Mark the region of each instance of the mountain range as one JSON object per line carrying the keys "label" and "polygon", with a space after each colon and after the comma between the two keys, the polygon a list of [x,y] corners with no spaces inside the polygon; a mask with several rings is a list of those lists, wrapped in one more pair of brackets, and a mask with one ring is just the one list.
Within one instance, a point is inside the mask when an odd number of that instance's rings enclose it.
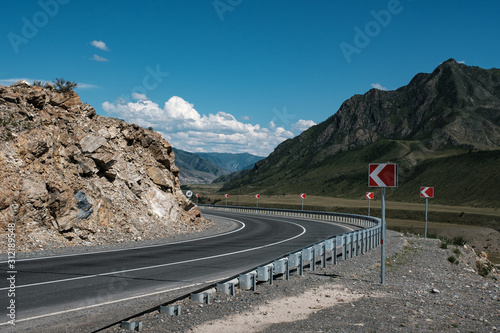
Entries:
{"label": "mountain range", "polygon": [[337,112],[326,120],[310,128],[295,138],[284,141],[265,159],[258,162],[251,171],[226,183],[221,191],[226,192],[237,189],[266,194],[277,194],[307,192],[313,194],[343,197],[361,197],[367,191],[368,163],[397,161],[400,172],[400,187],[387,193],[392,200],[419,201],[419,186],[436,186],[436,202],[447,203],[498,206],[498,201],[494,195],[500,191],[500,173],[498,167],[500,160],[500,69],[484,69],[459,63],[452,59],[442,63],[431,73],[419,73],[405,86],[393,91],[371,90],[363,95],[356,95],[345,101]]}
{"label": "mountain range", "polygon": [[256,156],[251,154],[245,153],[234,154],[230,153],[192,153],[179,149],[173,148],[176,158],[176,163],[180,170],[180,179],[182,183],[193,184],[206,184],[211,183],[218,178],[232,173],[253,168],[256,162],[263,159],[265,157]]}

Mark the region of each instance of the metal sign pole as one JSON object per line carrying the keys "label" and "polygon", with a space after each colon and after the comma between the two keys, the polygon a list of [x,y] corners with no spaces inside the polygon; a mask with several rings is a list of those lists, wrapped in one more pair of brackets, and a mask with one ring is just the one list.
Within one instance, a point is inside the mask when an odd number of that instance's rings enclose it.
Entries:
{"label": "metal sign pole", "polygon": [[256,206],[258,209],[258,196],[256,199],[257,203]]}
{"label": "metal sign pole", "polygon": [[304,199],[303,197],[302,200],[302,210],[303,212]]}
{"label": "metal sign pole", "polygon": [[385,218],[385,187],[382,187],[382,201],[381,205],[382,215],[381,219],[382,221],[381,229],[382,227],[381,234],[381,284],[385,284],[385,242],[384,244],[385,236],[386,223]]}
{"label": "metal sign pole", "polygon": [[426,200],[425,215],[425,231],[424,238],[427,239],[427,228],[428,212],[428,199],[426,196]]}
{"label": "metal sign pole", "polygon": [[368,204],[369,202],[368,207],[368,216],[370,216],[370,204],[371,200],[369,198],[368,200]]}

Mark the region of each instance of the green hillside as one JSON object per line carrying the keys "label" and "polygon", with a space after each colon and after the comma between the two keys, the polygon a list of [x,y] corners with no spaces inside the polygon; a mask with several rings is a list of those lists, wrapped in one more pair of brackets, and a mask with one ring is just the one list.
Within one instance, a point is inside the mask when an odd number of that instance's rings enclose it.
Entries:
{"label": "green hillside", "polygon": [[314,195],[351,198],[355,198],[370,190],[368,186],[368,164],[372,163],[392,161],[398,163],[400,175],[398,188],[387,190],[387,198],[396,201],[419,202],[419,186],[434,186],[436,191],[434,202],[443,204],[487,206],[491,207],[498,206],[500,202],[494,192],[500,191],[500,150],[471,152],[463,149],[445,149],[431,153],[422,151],[418,142],[383,140],[367,146],[339,153],[320,162],[304,161],[278,171],[271,169],[266,173],[259,175],[263,180],[254,181],[254,175],[248,174],[223,186],[221,193],[237,189],[241,192],[257,192],[270,195],[299,193],[303,192]]}
{"label": "green hillside", "polygon": [[257,162],[253,170],[238,176],[230,176],[221,191],[259,192],[265,194],[288,194],[304,192],[316,195],[344,198],[356,198],[368,190],[368,163],[396,162],[400,166],[399,188],[386,191],[389,199],[397,201],[419,201],[419,186],[436,186],[436,203],[456,205],[499,206],[496,195],[500,190],[499,156],[500,152],[500,71],[496,69],[486,69],[463,65],[451,59],[439,65],[431,74],[419,73],[408,84],[394,91],[382,91],[373,89],[363,95],[356,95],[345,101],[335,114],[323,122],[310,128],[294,138],[283,142],[264,160]]}

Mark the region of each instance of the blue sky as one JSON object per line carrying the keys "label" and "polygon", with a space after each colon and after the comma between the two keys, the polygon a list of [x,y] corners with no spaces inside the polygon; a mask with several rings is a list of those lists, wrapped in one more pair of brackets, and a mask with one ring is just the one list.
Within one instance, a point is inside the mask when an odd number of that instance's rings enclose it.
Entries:
{"label": "blue sky", "polygon": [[407,84],[418,72],[430,72],[442,62],[450,58],[484,68],[500,67],[500,3],[496,1],[426,1],[422,0],[346,1],[253,0],[113,1],[42,0],[4,2],[0,18],[0,85],[8,85],[18,79],[51,81],[59,77],[79,83],[78,93],[83,101],[94,106],[99,114],[123,119],[159,131],[176,147],[190,151],[245,152],[266,156],[279,143],[326,119],[337,111],[343,101],[355,94],[363,94],[373,87],[392,90]]}

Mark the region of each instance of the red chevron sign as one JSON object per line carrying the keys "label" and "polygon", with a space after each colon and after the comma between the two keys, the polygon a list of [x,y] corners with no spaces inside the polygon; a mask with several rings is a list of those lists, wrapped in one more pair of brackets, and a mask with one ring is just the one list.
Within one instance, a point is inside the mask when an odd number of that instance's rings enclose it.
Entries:
{"label": "red chevron sign", "polygon": [[433,198],[434,196],[434,187],[420,187],[420,197],[425,198]]}
{"label": "red chevron sign", "polygon": [[383,164],[369,164],[369,178],[368,187],[397,187],[398,173],[398,164],[387,163]]}
{"label": "red chevron sign", "polygon": [[255,198],[259,199],[260,198],[260,194],[257,194],[256,193]]}
{"label": "red chevron sign", "polygon": [[228,198],[229,196],[229,194],[225,194],[225,198]]}
{"label": "red chevron sign", "polygon": [[306,198],[306,194],[305,193],[301,193],[300,196],[300,198],[305,199]]}
{"label": "red chevron sign", "polygon": [[369,199],[374,199],[374,193],[372,192],[366,192],[366,198]]}

